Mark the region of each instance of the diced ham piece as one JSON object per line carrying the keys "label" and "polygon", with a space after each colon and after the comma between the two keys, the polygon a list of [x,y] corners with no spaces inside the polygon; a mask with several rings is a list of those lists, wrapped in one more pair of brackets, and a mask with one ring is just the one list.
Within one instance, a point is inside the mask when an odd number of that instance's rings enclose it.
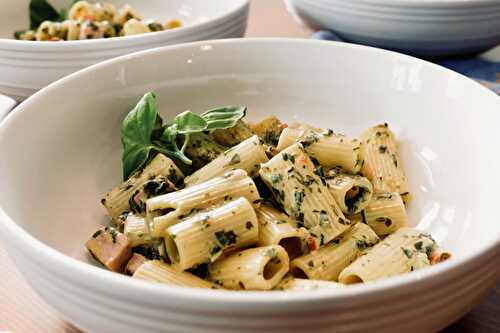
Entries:
{"label": "diced ham piece", "polygon": [[98,230],[94,234],[85,244],[87,248],[94,257],[96,259],[111,271],[120,272],[127,261],[132,255],[129,241],[127,237],[113,228],[107,227]]}
{"label": "diced ham piece", "polygon": [[138,268],[144,263],[149,260],[148,259],[142,255],[135,252],[128,262],[126,267],[125,272],[130,275],[133,275]]}

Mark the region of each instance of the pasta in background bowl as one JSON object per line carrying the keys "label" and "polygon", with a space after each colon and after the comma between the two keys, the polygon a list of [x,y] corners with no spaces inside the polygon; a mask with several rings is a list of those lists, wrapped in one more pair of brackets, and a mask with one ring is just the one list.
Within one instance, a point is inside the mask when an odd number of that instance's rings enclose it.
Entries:
{"label": "pasta in background bowl", "polygon": [[[194,0],[129,0],[116,0],[102,1],[102,6],[96,7],[94,0],[87,1],[88,5],[83,5],[83,10],[92,13],[82,17],[77,13],[70,12],[73,0],[3,0],[2,5],[2,19],[0,23],[0,54],[3,60],[0,66],[2,77],[0,84],[0,93],[20,101],[25,99],[43,87],[63,77],[93,64],[119,56],[156,47],[203,40],[243,37],[246,28],[249,6],[248,0],[220,0],[216,1]],[[156,20],[151,26],[146,27],[135,18],[127,25],[130,35],[118,38],[99,38],[115,36],[117,31],[126,31],[119,26],[130,16]],[[180,27],[151,33],[136,33],[159,29],[158,24],[170,29],[177,19],[182,24]],[[32,2],[49,4],[49,10],[44,6],[33,13],[30,13],[30,4]],[[41,31],[28,33],[23,36],[23,29],[33,28]],[[17,31],[17,36],[28,40],[15,40],[13,34]],[[95,20],[112,19],[114,24]],[[69,15],[74,20],[68,21],[63,18]],[[63,23],[50,23],[46,21],[66,21]],[[112,5],[117,12],[113,15],[113,10],[107,7]],[[75,9],[82,10],[81,1]],[[79,39],[66,42],[62,39]],[[30,14],[34,15],[36,20],[30,19]],[[29,40],[37,37],[42,41]]]}
{"label": "pasta in background bowl", "polygon": [[[0,234],[19,269],[38,293],[77,326],[89,331],[132,332],[143,330],[154,332],[178,331],[195,332],[269,332],[330,331],[332,327],[347,332],[368,330],[432,332],[441,329],[466,312],[497,281],[498,269],[495,259],[500,253],[500,229],[491,208],[495,206],[500,160],[492,153],[500,139],[496,126],[500,120],[498,96],[466,78],[432,64],[391,52],[351,45],[310,41],[249,39],[200,43],[152,50],[100,64],[57,82],[26,101],[0,125],[0,152],[9,157],[0,162],[2,189],[0,193]],[[171,120],[182,110],[190,110],[197,115],[221,105],[246,105],[248,121],[256,122],[272,114],[288,124],[297,122],[344,131],[347,136],[355,137],[374,124],[387,122],[400,142],[400,157],[405,169],[412,200],[408,205],[408,225],[430,233],[443,248],[453,253],[453,258],[437,265],[422,268],[397,277],[340,288],[329,287],[321,280],[305,287],[303,280],[286,277],[279,288],[295,291],[235,291],[174,287],[167,284],[148,283],[103,270],[87,255],[82,243],[108,220],[98,203],[104,194],[121,182],[121,123],[146,91],[156,91],[161,118]],[[247,230],[247,222],[254,223],[251,192],[247,198],[229,203],[248,218],[238,229]],[[171,267],[153,260],[135,273],[143,277],[162,276]],[[247,179],[244,170],[230,176],[244,184]],[[267,249],[281,260],[284,255],[280,248]],[[182,238],[182,230],[169,227],[172,234]],[[258,218],[272,216],[273,212],[264,210]],[[295,267],[307,270],[308,260],[304,266],[297,261]],[[374,209],[364,213],[377,219]],[[192,265],[179,256],[180,265]],[[224,215],[223,207],[211,213]],[[231,234],[223,234],[225,241],[233,239]],[[199,174],[192,182],[205,181]],[[223,267],[212,267],[217,275]],[[175,169],[164,176],[178,174]],[[169,217],[159,222],[170,224]],[[192,285],[199,282],[186,279]]]}

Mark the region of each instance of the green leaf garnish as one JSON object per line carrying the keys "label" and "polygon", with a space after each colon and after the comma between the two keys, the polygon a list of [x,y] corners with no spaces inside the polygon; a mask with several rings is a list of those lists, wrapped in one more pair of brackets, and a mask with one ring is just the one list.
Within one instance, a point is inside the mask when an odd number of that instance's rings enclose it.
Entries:
{"label": "green leaf garnish", "polygon": [[141,99],[134,109],[127,115],[122,124],[121,135],[122,133],[122,142],[124,150],[122,158],[124,179],[128,179],[130,175],[142,168],[146,163],[149,157],[150,151],[154,148],[151,142],[151,135],[155,126],[158,117],[156,101],[154,93],[146,93]]}
{"label": "green leaf garnish", "polygon": [[[219,108],[207,111],[200,116],[190,111],[186,111],[178,115],[167,126],[162,126],[163,122],[157,111],[156,96],[150,92],[143,96],[136,106],[124,119],[121,132],[122,136],[123,152],[122,158],[124,179],[128,179],[133,174],[142,169],[151,158],[153,153],[158,152],[174,158],[187,165],[191,165],[192,161],[183,153],[190,142],[190,134],[206,131],[229,128],[235,125],[246,113],[246,107],[235,106]],[[179,143],[183,143],[179,149]]]}
{"label": "green leaf garnish", "polygon": [[175,122],[177,132],[181,134],[194,133],[203,131],[207,129],[207,122],[203,118],[196,114],[190,111],[186,111],[174,117],[174,124]]}
{"label": "green leaf garnish", "polygon": [[225,129],[230,128],[236,125],[236,123],[246,115],[246,107],[242,106],[227,106],[208,110],[200,116],[207,122],[207,126],[206,130]]}

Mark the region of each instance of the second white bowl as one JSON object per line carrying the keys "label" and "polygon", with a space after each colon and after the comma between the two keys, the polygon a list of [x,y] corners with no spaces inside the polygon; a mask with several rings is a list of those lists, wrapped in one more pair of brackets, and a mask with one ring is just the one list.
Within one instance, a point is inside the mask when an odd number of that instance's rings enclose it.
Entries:
{"label": "second white bowl", "polygon": [[286,0],[290,9],[302,19],[304,23],[315,29],[325,29],[334,31],[341,37],[347,41],[389,49],[424,57],[434,57],[481,52],[500,44],[500,2],[488,0],[466,1],[453,0],[449,1],[432,1],[400,0],[396,1],[382,0],[363,0],[359,1],[341,0]]}
{"label": "second white bowl", "polygon": [[[108,1],[118,6],[128,3],[146,18],[152,18],[164,21],[173,18],[178,18],[186,25],[177,29],[139,35],[115,38],[65,42],[37,42],[12,40],[13,32],[29,25],[29,0],[9,0],[2,4],[2,19],[0,23],[0,94],[5,94],[19,101],[23,100],[48,84],[80,69],[107,59],[151,48],[194,41],[241,37],[245,34],[249,7],[249,0],[222,0],[208,2],[203,0],[172,0],[168,1],[156,0],[116,0]],[[50,1],[61,8],[69,1]]]}

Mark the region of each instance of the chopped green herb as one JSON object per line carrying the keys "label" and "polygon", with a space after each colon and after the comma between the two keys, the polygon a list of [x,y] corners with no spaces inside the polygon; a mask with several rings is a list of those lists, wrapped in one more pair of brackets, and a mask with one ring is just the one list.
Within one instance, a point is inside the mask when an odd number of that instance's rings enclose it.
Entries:
{"label": "chopped green herb", "polygon": [[430,258],[432,254],[434,247],[434,245],[428,245],[425,247],[425,251],[428,258]]}
{"label": "chopped green herb", "polygon": [[314,263],[311,259],[310,261],[307,262],[309,263],[307,263],[310,268],[314,268]]}
{"label": "chopped green herb", "polygon": [[369,246],[365,240],[357,240],[356,243],[356,245],[359,250],[363,250],[369,247]]}
{"label": "chopped green herb", "polygon": [[282,157],[284,161],[290,160],[293,164],[295,161],[295,157],[292,155],[288,153],[284,153],[283,152]]}
{"label": "chopped green herb", "polygon": [[398,167],[398,163],[397,158],[395,154],[390,155],[392,156],[392,159],[394,164],[396,168]]}
{"label": "chopped green herb", "polygon": [[408,259],[411,259],[413,255],[412,251],[408,249],[402,247],[401,249],[405,255]]}
{"label": "chopped green herb", "polygon": [[241,162],[241,158],[240,158],[239,154],[234,154],[229,163],[229,165],[233,165],[237,164]]}
{"label": "chopped green herb", "polygon": [[226,232],[225,231],[221,231],[215,232],[215,236],[219,244],[223,247],[231,245],[236,243],[237,236],[235,232],[231,230],[230,230]]}
{"label": "chopped green herb", "polygon": [[276,184],[282,181],[283,179],[283,175],[281,174],[271,174],[270,178],[272,183],[272,184]]}
{"label": "chopped green herb", "polygon": [[349,221],[341,217],[338,217],[338,223],[342,224],[343,225],[348,225],[350,224]]}
{"label": "chopped green herb", "polygon": [[96,231],[92,236],[92,238],[96,238],[100,235],[101,235],[103,231],[101,230],[103,229],[100,229]]}
{"label": "chopped green herb", "polygon": [[380,145],[378,149],[380,154],[386,153],[387,149],[387,146],[383,145]]}
{"label": "chopped green herb", "polygon": [[414,246],[416,250],[420,251],[422,250],[423,242],[421,241],[419,241],[415,243]]}
{"label": "chopped green herb", "polygon": [[116,243],[118,235],[118,231],[117,230],[113,228],[109,228],[110,233],[112,238],[113,243]]}
{"label": "chopped green herb", "polygon": [[299,208],[303,203],[305,195],[304,191],[295,191],[294,194],[295,203]]}
{"label": "chopped green herb", "polygon": [[321,212],[319,214],[319,223],[321,227],[325,227],[330,225],[330,220],[326,211],[325,210],[321,210]]}

